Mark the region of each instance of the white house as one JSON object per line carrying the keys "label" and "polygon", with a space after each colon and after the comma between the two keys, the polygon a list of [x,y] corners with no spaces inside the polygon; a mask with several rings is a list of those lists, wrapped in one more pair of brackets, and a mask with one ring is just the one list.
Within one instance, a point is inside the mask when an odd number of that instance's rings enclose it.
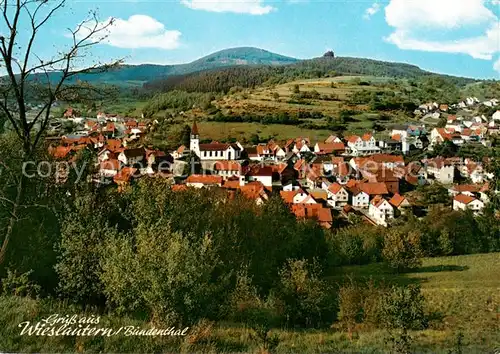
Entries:
{"label": "white house", "polygon": [[367,193],[356,187],[354,187],[349,189],[349,191],[351,195],[351,205],[356,208],[368,208],[369,202],[369,196]]}
{"label": "white house", "polygon": [[346,188],[341,185],[337,183],[334,183],[329,186],[327,190],[328,198],[328,204],[335,208],[342,207],[348,203],[349,195],[349,194]]}
{"label": "white house", "polygon": [[119,161],[115,159],[108,159],[110,160],[103,161],[100,163],[99,174],[104,177],[114,177],[118,172],[121,168],[121,166],[120,161]]}
{"label": "white house", "polygon": [[469,209],[475,212],[477,212],[481,211],[484,207],[484,202],[480,200],[470,196],[463,194],[459,194],[453,198],[453,210],[465,210]]}
{"label": "white house", "polygon": [[245,174],[245,177],[249,182],[258,181],[262,183],[265,187],[272,187],[272,182],[273,170],[271,166],[262,166],[258,165],[260,166],[251,166]]}
{"label": "white house", "polygon": [[301,153],[304,153],[311,152],[311,150],[309,146],[309,141],[305,139],[303,139],[296,142],[292,150],[294,153],[300,156]]}
{"label": "white house", "polygon": [[435,159],[434,162],[428,164],[426,167],[427,174],[434,176],[435,180],[436,180],[443,184],[449,184],[453,183],[454,179],[455,171],[455,166],[451,164],[447,164],[446,162]]}
{"label": "white house", "polygon": [[500,121],[500,110],[498,110],[492,115],[492,119],[495,121],[498,121],[496,120]]}
{"label": "white house", "polygon": [[230,161],[224,160],[222,161],[216,161],[213,165],[212,169],[213,173],[218,175],[226,179],[233,176],[239,177],[242,175],[243,169],[240,163],[239,163],[235,161]]}
{"label": "white house", "polygon": [[317,204],[317,203],[312,196],[305,192],[303,189],[299,188],[299,189],[291,191],[280,191],[280,194],[285,203],[290,204]]}
{"label": "white house", "polygon": [[368,213],[371,218],[380,225],[387,226],[387,220],[394,218],[394,207],[386,200],[380,196],[376,196],[370,203]]}
{"label": "white house", "polygon": [[364,134],[362,137],[355,135],[347,137],[347,144],[350,151],[353,156],[358,156],[369,155],[374,154],[380,151],[380,149],[377,145],[375,138],[370,134]]}

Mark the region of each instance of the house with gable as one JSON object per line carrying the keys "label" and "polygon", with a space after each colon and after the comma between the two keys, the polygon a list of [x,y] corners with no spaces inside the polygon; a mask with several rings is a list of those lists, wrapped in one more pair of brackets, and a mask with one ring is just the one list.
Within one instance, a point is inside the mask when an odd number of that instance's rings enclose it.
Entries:
{"label": "house with gable", "polygon": [[362,136],[353,135],[346,138],[347,142],[347,147],[346,152],[350,153],[353,156],[361,156],[374,154],[380,152],[380,148],[378,147],[375,139],[372,134],[367,133]]}
{"label": "house with gable", "polygon": [[338,183],[331,183],[326,190],[328,195],[327,203],[334,208],[341,208],[348,203],[349,199],[349,194],[347,188],[343,186]]}
{"label": "house with gable", "polygon": [[459,194],[454,197],[453,202],[453,210],[465,210],[469,209],[476,213],[480,212],[484,207],[484,202],[480,200],[465,194]]}
{"label": "house with gable", "polygon": [[371,201],[369,205],[368,215],[378,224],[383,226],[387,226],[389,220],[394,218],[394,207],[385,199],[381,196],[377,194]]}
{"label": "house with gable", "polygon": [[355,185],[353,186],[347,186],[348,191],[350,195],[350,204],[355,208],[368,208],[370,196],[360,188]]}

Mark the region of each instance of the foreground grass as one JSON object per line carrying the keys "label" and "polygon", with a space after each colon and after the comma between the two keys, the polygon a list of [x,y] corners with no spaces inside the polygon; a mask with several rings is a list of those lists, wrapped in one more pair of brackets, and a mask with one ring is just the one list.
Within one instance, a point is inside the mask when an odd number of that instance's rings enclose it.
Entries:
{"label": "foreground grass", "polygon": [[[411,333],[414,340],[413,350],[417,352],[438,353],[458,353],[457,342],[460,334],[462,338],[462,353],[491,353],[500,347],[500,319],[496,318],[500,303],[500,254],[491,254],[425,259],[422,267],[412,274],[394,275],[380,264],[336,269],[330,280],[335,283],[343,283],[348,275],[359,280],[372,279],[377,282],[406,284],[414,282],[420,283],[426,299],[426,310],[430,317],[430,329]],[[199,326],[193,325],[187,337],[138,337],[134,336],[90,337],[51,337],[21,336],[18,324],[24,321],[37,321],[53,313],[70,314],[96,313],[89,309],[83,309],[53,300],[35,300],[17,297],[0,297],[0,350],[11,352],[132,352],[233,353],[237,352],[252,353],[263,352],[261,344],[253,335],[253,331],[240,324],[226,323]],[[382,330],[360,328],[354,339],[350,340],[345,332],[332,329],[312,330],[296,330],[283,328],[272,331],[280,337],[276,353],[331,353],[336,352],[359,353],[386,353],[389,349],[385,343],[386,333]],[[147,328],[155,324],[128,317],[102,314],[99,326],[116,328],[132,325]],[[157,325],[159,329],[167,326]]]}

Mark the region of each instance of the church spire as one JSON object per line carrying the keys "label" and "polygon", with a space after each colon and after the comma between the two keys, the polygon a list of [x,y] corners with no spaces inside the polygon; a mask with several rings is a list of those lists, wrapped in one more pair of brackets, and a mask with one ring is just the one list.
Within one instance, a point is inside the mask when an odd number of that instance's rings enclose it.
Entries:
{"label": "church spire", "polygon": [[195,120],[194,122],[191,129],[191,135],[199,135],[198,128]]}

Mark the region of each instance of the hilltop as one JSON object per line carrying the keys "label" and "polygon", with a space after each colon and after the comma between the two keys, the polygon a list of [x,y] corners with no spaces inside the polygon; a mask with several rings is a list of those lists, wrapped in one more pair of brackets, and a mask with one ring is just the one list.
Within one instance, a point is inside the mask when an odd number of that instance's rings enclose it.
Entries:
{"label": "hilltop", "polygon": [[[232,86],[254,87],[271,79],[274,83],[283,83],[298,79],[316,78],[343,75],[366,75],[371,76],[416,79],[432,75],[437,75],[452,79],[458,84],[466,84],[476,80],[436,74],[423,70],[414,65],[402,63],[381,61],[361,58],[321,56],[317,58],[302,60],[285,56],[254,47],[240,47],[221,50],[186,64],[170,65],[146,64],[135,65],[123,64],[104,72],[79,75],[73,78],[73,83],[78,80],[95,84],[107,84],[125,87],[138,87],[143,86],[148,89],[155,89],[166,90],[178,88],[193,91],[200,91],[199,81],[219,81],[222,87],[212,85],[209,89],[201,87],[201,91],[214,90],[225,91]],[[53,72],[50,77],[55,80],[60,74]],[[35,75],[34,77],[44,81],[44,76]]]}
{"label": "hilltop", "polygon": [[[94,83],[99,83],[110,84],[120,86],[140,86],[142,83],[162,77],[166,77],[180,75],[226,67],[259,65],[274,66],[286,65],[298,62],[300,60],[267,51],[262,49],[250,47],[240,47],[222,50],[203,57],[192,62],[184,64],[172,65],[144,64],[136,65],[124,64],[102,73],[89,74],[79,75],[72,80],[79,80]],[[53,79],[57,78],[59,74],[56,72],[51,74]],[[37,77],[43,79],[42,75]]]}

